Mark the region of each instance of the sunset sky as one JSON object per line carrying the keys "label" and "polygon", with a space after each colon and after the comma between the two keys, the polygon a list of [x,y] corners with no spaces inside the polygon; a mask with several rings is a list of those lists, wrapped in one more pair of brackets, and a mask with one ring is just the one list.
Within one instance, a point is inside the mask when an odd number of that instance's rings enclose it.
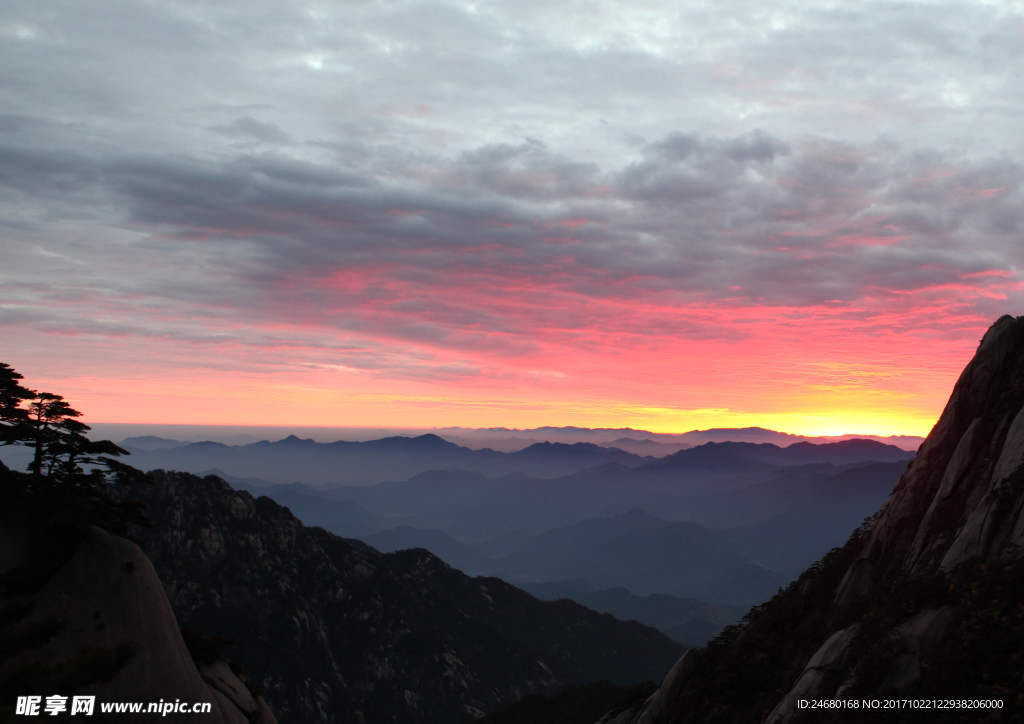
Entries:
{"label": "sunset sky", "polygon": [[413,427],[627,426],[662,432],[756,425],[802,434],[927,434],[985,329],[1002,314],[1024,314],[1024,2],[444,2],[231,0],[207,2],[9,0],[0,20],[0,359],[23,373],[29,386],[63,394],[92,422]]}

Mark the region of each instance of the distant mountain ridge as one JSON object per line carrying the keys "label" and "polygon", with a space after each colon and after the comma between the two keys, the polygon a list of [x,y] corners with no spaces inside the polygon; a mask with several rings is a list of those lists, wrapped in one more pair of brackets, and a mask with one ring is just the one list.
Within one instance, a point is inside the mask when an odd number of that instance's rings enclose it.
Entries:
{"label": "distant mountain ridge", "polygon": [[557,581],[575,578],[586,579],[586,585],[598,588],[624,587],[640,595],[663,593],[700,600],[751,603],[765,599],[791,576],[763,568],[739,553],[729,539],[698,524],[664,521],[637,509],[621,515],[588,520],[508,543],[506,549],[468,546],[439,530],[422,530],[404,526],[363,537],[365,542],[385,552],[424,547],[465,572],[495,576],[527,588],[539,581]]}
{"label": "distant mountain ridge", "polygon": [[147,450],[165,449],[179,447],[186,445],[187,443],[181,441],[150,435],[125,438],[120,443],[136,450]]}
{"label": "distant mountain ridge", "polygon": [[783,448],[771,443],[731,442],[710,442],[675,453],[650,464],[644,467],[653,470],[680,469],[730,465],[739,467],[751,462],[782,466],[799,465],[827,462],[839,465],[870,460],[880,462],[908,461],[914,455],[894,446],[867,439],[852,439],[833,443],[817,444],[799,441]]}
{"label": "distant mountain ridge", "polygon": [[612,464],[627,468],[646,468],[657,470],[698,465],[700,460],[713,459],[718,466],[761,464],[788,465],[827,461],[837,463],[865,460],[889,461],[912,458],[912,454],[897,447],[869,440],[851,440],[820,445],[800,441],[784,448],[770,443],[731,442],[707,443],[657,459],[591,443],[540,442],[509,454],[488,449],[474,450],[453,444],[432,433],[416,437],[392,437],[362,442],[322,443],[290,436],[276,442],[263,441],[236,447],[208,441],[172,447],[164,440],[148,441],[150,449],[131,448],[133,465],[147,469],[173,469],[196,473],[214,468],[237,478],[257,477],[276,483],[300,482],[321,485],[368,485],[390,480],[403,480],[430,470],[459,470],[481,473],[490,477],[519,473],[542,479],[556,478]]}
{"label": "distant mountain ridge", "polygon": [[273,500],[234,490],[218,478],[156,472],[154,486],[136,486],[124,492],[124,498],[144,502],[155,527],[138,530],[180,624],[230,638],[237,642],[232,652],[244,660],[247,674],[260,684],[271,707],[285,721],[318,722],[401,721],[410,724],[448,724],[482,714],[497,705],[562,685],[609,679],[624,684],[649,680],[679,655],[683,647],[655,629],[596,613],[570,601],[543,602],[498,579],[466,577],[423,549],[386,555],[301,523]]}
{"label": "distant mountain ridge", "polygon": [[[883,501],[913,454],[872,441],[849,441],[825,445],[799,444],[786,448],[756,443],[711,443],[633,468],[609,463],[565,476],[541,480],[518,472],[496,477],[463,470],[428,470],[410,478],[365,486],[318,487],[295,483],[284,485],[228,476],[218,468],[201,472],[224,475],[235,486],[272,497],[307,523],[390,550],[423,547],[465,572],[498,576],[518,585],[568,578],[586,578],[597,587],[624,586],[638,594],[665,593],[732,604],[749,604],[763,600],[809,563],[837,544]],[[616,542],[614,527],[634,516],[657,522]],[[713,538],[723,552],[718,567],[695,568]],[[573,446],[538,445],[536,458],[573,450]],[[600,544],[582,542],[588,528],[601,529]],[[590,455],[594,446],[575,446],[581,455]],[[818,462],[824,457],[849,463]],[[877,462],[871,459],[888,457],[896,462]],[[303,449],[316,444],[297,442]]]}
{"label": "distant mountain ridge", "polygon": [[621,620],[636,620],[659,629],[681,643],[693,645],[702,645],[709,639],[720,632],[724,626],[735,624],[746,611],[745,607],[714,604],[699,600],[658,593],[645,596],[637,596],[624,587],[596,590],[586,581],[555,581],[546,583],[524,585],[523,589],[543,600],[557,600],[561,598],[569,598],[597,611],[610,613]]}
{"label": "distant mountain ridge", "polygon": [[523,442],[546,441],[567,443],[580,442],[592,442],[602,445],[611,445],[620,440],[646,441],[666,445],[690,447],[710,442],[734,442],[771,443],[782,446],[798,442],[808,442],[819,444],[855,439],[868,439],[897,446],[907,450],[915,450],[923,441],[923,437],[902,435],[882,436],[866,434],[847,434],[832,436],[812,436],[791,434],[758,427],[736,428],[715,428],[678,433],[657,433],[629,428],[604,428],[552,427],[548,426],[530,429],[502,428],[439,428],[432,431],[448,439],[458,440],[459,444],[477,447],[494,443],[495,450],[505,440]]}
{"label": "distant mountain ridge", "polygon": [[[320,443],[295,437],[237,447],[208,442],[135,454],[146,467],[180,468],[182,453],[191,454],[194,472],[221,475],[255,495],[268,495],[306,522],[388,551],[423,547],[464,572],[496,576],[518,585],[582,577],[595,588],[623,587],[640,596],[663,594],[733,605],[761,602],[845,535],[880,504],[913,453],[869,439],[820,444],[801,442],[782,447],[769,443],[734,442],[708,443],[659,458],[647,458],[589,443],[540,443],[515,453],[468,450],[432,435],[415,438],[388,438],[362,443]],[[287,469],[290,481],[304,479],[305,464],[331,471],[373,467],[379,462],[409,473],[419,464],[441,466],[372,485],[319,486],[268,479],[276,469]],[[504,473],[497,475],[457,468],[476,463]],[[568,474],[543,477],[523,473],[532,466],[543,473],[571,470]]]}
{"label": "distant mountain ridge", "polygon": [[[135,447],[147,449],[152,445],[145,440],[167,441],[178,444],[207,440],[233,445],[243,445],[265,440],[279,440],[291,434],[325,443],[339,441],[365,441],[397,436],[415,437],[425,434],[435,434],[461,446],[477,449],[488,447],[501,452],[513,452],[538,442],[559,442],[563,443],[588,442],[608,447],[617,446],[629,451],[658,456],[708,442],[769,442],[782,446],[801,441],[820,443],[835,442],[851,438],[871,439],[914,451],[924,439],[918,436],[900,435],[845,434],[834,436],[797,435],[758,427],[738,428],[715,428],[678,433],[658,433],[630,428],[543,427],[530,429],[500,428],[471,428],[453,427],[415,430],[397,428],[392,430],[349,427],[216,426],[200,425],[137,425],[106,423],[93,423],[96,434],[116,441],[141,441]],[[658,445],[642,453],[623,441]]]}
{"label": "distant mountain ridge", "polygon": [[416,437],[393,437],[363,442],[320,443],[291,436],[276,442],[263,441],[241,446],[230,446],[214,442],[204,442],[149,450],[127,447],[133,454],[133,464],[140,467],[182,470],[195,473],[206,469],[220,469],[235,477],[261,477],[280,484],[299,480],[305,483],[364,485],[409,477],[432,469],[460,469],[481,472],[492,476],[520,472],[541,477],[556,477],[610,462],[633,468],[653,460],[620,450],[587,443],[570,444],[542,442],[513,453],[497,452],[489,449],[473,450],[453,444],[433,434]]}

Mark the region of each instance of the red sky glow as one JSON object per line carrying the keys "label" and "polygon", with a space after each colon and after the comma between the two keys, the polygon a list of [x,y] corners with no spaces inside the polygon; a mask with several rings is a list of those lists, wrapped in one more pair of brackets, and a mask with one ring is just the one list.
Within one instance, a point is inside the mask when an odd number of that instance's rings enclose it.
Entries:
{"label": "red sky glow", "polygon": [[[229,2],[207,7],[102,0],[94,10],[18,3],[0,48],[8,108],[0,119],[0,360],[15,367],[32,387],[63,394],[93,422],[416,428],[567,425],[676,431],[755,426],[807,434],[926,435],[985,330],[1002,314],[1024,314],[1024,145],[1019,12],[1003,5],[752,3],[714,9],[698,4],[489,4],[487,12],[454,3],[371,4],[313,11],[271,1],[263,23],[248,22],[249,7]],[[133,33],[109,21],[128,15]]]}

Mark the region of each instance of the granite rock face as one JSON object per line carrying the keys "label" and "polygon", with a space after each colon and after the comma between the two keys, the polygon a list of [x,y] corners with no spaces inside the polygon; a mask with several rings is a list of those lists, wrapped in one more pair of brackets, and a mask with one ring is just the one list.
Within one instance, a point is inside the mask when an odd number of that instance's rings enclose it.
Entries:
{"label": "granite rock face", "polygon": [[961,375],[938,423],[921,447],[913,464],[896,486],[866,540],[862,551],[844,578],[836,594],[836,605],[847,605],[857,597],[867,595],[898,572],[917,574],[932,571],[938,566],[947,571],[970,559],[993,559],[1016,555],[1011,547],[1024,542],[1021,515],[1024,499],[1018,493],[1024,450],[1024,319],[1005,316],[988,330],[974,358]]}
{"label": "granite rock face", "polygon": [[[704,721],[743,721],[782,724],[809,716],[796,705],[799,699],[941,691],[941,686],[961,688],[945,696],[1000,695],[1004,710],[986,713],[995,721],[1010,721],[1024,701],[1016,655],[1024,641],[1024,628],[1017,627],[1024,601],[1024,320],[1004,315],[987,331],[974,357],[960,377],[939,420],[876,517],[767,604],[753,608],[745,622],[712,642],[706,651],[685,654],[700,661],[681,682],[675,669],[644,707],[624,721],[634,724]],[[870,712],[829,712],[829,721],[870,721]]]}
{"label": "granite rock face", "polygon": [[[259,697],[253,697],[224,661],[217,661],[220,685],[240,692],[247,706],[240,706],[211,686],[192,660],[153,564],[135,543],[93,526],[78,542],[70,556],[32,596],[33,614],[39,620],[55,619],[61,623],[47,642],[24,655],[29,664],[67,661],[84,652],[128,650],[127,660],[111,679],[70,690],[23,691],[23,695],[95,695],[97,717],[103,719],[99,706],[104,702],[140,702],[146,706],[162,701],[212,704],[210,714],[169,714],[160,717],[167,722],[202,722],[212,724],[277,724],[274,716]],[[0,539],[1,574],[31,562],[30,553],[40,528],[35,525],[27,506],[16,506],[24,509],[7,511],[3,527],[9,534]],[[116,720],[130,723],[153,719],[154,714],[119,713]]]}
{"label": "granite rock face", "polygon": [[[182,626],[234,639],[232,653],[244,662],[245,671],[263,690],[268,704],[283,721],[445,723],[464,721],[530,693],[606,679],[625,684],[650,680],[672,665],[684,648],[657,630],[592,611],[570,601],[545,602],[494,578],[470,578],[422,549],[382,554],[359,542],[343,539],[318,528],[308,528],[274,501],[234,490],[219,478],[156,471],[155,485],[133,488],[127,495],[145,503],[154,528],[137,532],[166,587],[172,607]],[[216,681],[216,672],[203,672],[207,681]]]}

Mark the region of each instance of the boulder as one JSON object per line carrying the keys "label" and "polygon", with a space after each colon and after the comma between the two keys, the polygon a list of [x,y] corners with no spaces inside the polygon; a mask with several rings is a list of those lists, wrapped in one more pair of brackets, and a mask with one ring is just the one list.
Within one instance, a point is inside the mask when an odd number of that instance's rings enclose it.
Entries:
{"label": "boulder", "polygon": [[[93,526],[67,561],[35,595],[35,611],[42,615],[55,614],[63,623],[55,637],[31,655],[41,660],[61,660],[83,649],[124,646],[134,647],[135,654],[110,681],[85,687],[75,695],[96,695],[97,714],[101,702],[168,702],[211,703],[211,713],[203,716],[170,713],[160,719],[167,722],[208,722],[216,724],[274,723],[273,715],[254,698],[223,661],[207,667],[206,677],[198,670],[184,642],[175,617],[151,562],[135,543]],[[150,721],[154,714],[125,714],[117,715],[121,722]],[[43,692],[67,694],[73,692]]]}

